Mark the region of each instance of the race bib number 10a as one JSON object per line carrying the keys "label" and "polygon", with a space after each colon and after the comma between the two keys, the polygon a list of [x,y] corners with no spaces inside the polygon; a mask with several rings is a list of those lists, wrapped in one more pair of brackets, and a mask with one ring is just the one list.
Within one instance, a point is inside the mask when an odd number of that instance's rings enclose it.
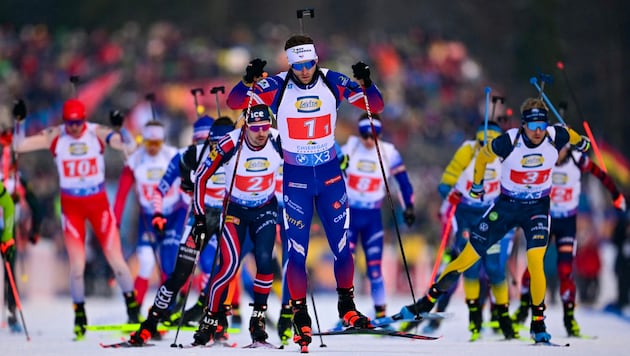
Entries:
{"label": "race bib number 10a", "polygon": [[66,160],[63,161],[63,172],[64,176],[68,178],[85,177],[95,175],[98,173],[97,161],[96,158],[88,158],[90,159]]}
{"label": "race bib number 10a", "polygon": [[331,123],[331,114],[321,116],[304,118],[287,118],[288,128],[289,138],[301,140],[318,139],[330,135],[332,130]]}

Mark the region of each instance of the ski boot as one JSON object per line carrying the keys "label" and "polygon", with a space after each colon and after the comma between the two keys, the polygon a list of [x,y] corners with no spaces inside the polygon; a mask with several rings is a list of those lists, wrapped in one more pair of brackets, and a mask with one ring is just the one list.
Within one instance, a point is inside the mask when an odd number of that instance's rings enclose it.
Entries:
{"label": "ski boot", "polygon": [[226,318],[225,312],[221,311],[217,312],[213,312],[207,311],[204,315],[200,322],[198,329],[195,333],[193,337],[194,338],[193,345],[205,345],[212,340],[216,340],[216,334],[224,332],[222,322],[222,320]]}
{"label": "ski boot", "polygon": [[568,337],[580,337],[580,327],[575,319],[574,314],[575,304],[571,302],[563,302],[564,318],[564,325],[567,331]]}
{"label": "ski boot", "polygon": [[353,287],[349,288],[337,288],[338,296],[338,312],[340,319],[342,319],[345,327],[362,328],[373,328],[369,318],[361,313],[357,310],[354,302]]}
{"label": "ski boot", "polygon": [[265,317],[265,313],[267,309],[267,304],[253,304],[254,309],[253,310],[251,318],[250,317],[249,328],[250,334],[253,342],[266,342],[268,335],[265,329],[266,320]]}
{"label": "ski boot", "polygon": [[[386,309],[386,305],[375,305],[375,318],[382,318],[387,316]],[[390,330],[392,331],[395,330],[392,325],[385,325],[381,328],[383,329]]]}
{"label": "ski boot", "polygon": [[497,305],[491,302],[490,307],[490,320],[489,324],[493,332],[493,333],[497,334],[502,331],[500,325],[499,321],[499,317],[497,309]]}
{"label": "ski boot", "polygon": [[467,299],[466,302],[469,312],[469,326],[468,328],[471,333],[470,341],[475,341],[479,339],[481,335],[480,335],[482,324],[482,309],[478,299]]}
{"label": "ski boot", "polygon": [[87,322],[86,311],[85,313],[84,302],[80,303],[74,303],[73,306],[75,315],[74,324],[74,333],[76,337],[76,340],[82,340],[85,336]]}
{"label": "ski boot", "polygon": [[9,312],[7,320],[9,328],[11,332],[12,333],[22,333],[23,329],[21,325],[18,321],[15,312],[15,310]]}
{"label": "ski boot", "polygon": [[139,329],[130,335],[129,343],[137,346],[141,346],[147,343],[149,339],[153,338],[156,339],[162,338],[157,330],[157,326],[162,317],[162,313],[156,307],[152,307],[149,311],[147,319],[142,322]]}
{"label": "ski boot", "polygon": [[439,291],[436,285],[433,285],[425,296],[417,301],[413,304],[402,307],[399,313],[402,319],[413,319],[421,314],[430,312],[433,308],[439,296],[443,294],[443,292]]}
{"label": "ski boot", "polygon": [[311,319],[308,313],[307,307],[305,299],[301,299],[297,300],[291,300],[290,303],[292,307],[293,317],[293,326],[294,330],[293,341],[300,346],[302,353],[308,352],[308,346],[312,341],[312,336]]}
{"label": "ski boot", "polygon": [[495,306],[494,311],[496,315],[499,328],[502,332],[505,338],[509,340],[510,339],[514,339],[519,338],[519,334],[515,329],[512,320],[509,315],[509,304],[497,305],[492,304]]}
{"label": "ski boot", "polygon": [[530,302],[530,297],[528,293],[524,294],[521,294],[519,307],[515,313],[511,317],[514,323],[520,324],[524,324],[527,319],[529,314]]}
{"label": "ski boot", "polygon": [[235,305],[232,305],[231,328],[238,330],[240,333],[240,331],[242,324],[242,318],[240,313],[240,309],[238,304],[233,304]]}
{"label": "ski boot", "polygon": [[140,323],[140,306],[136,298],[136,292],[134,291],[123,293],[127,310],[128,319],[127,322],[131,324]]}
{"label": "ski boot", "polygon": [[441,320],[437,319],[431,319],[429,322],[422,330],[423,333],[431,334],[436,332],[439,328],[441,324]]}
{"label": "ski boot", "polygon": [[532,317],[530,327],[530,334],[533,340],[537,343],[541,343],[550,342],[551,336],[546,330],[546,326],[544,320],[545,319],[544,312],[546,308],[544,303],[541,304],[536,306],[532,306]]}
{"label": "ski boot", "polygon": [[293,312],[290,305],[283,305],[280,312],[280,315],[277,326],[278,335],[281,341],[282,345],[288,345],[288,340],[292,337],[292,333],[291,328],[292,322]]}

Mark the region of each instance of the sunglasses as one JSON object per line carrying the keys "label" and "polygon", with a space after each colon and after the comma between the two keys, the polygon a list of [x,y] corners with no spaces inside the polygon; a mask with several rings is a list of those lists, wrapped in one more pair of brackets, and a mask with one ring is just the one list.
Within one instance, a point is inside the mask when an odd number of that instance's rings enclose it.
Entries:
{"label": "sunglasses", "polygon": [[253,132],[255,132],[266,131],[270,129],[271,125],[272,124],[263,124],[265,125],[260,125],[248,126],[249,130]]}
{"label": "sunglasses", "polygon": [[310,60],[312,61],[297,63],[295,63],[291,65],[292,68],[297,71],[301,71],[303,69],[309,70],[315,66],[316,65],[316,61],[314,60]]}
{"label": "sunglasses", "polygon": [[162,141],[156,140],[145,140],[144,143],[145,147],[161,147],[162,143]]}
{"label": "sunglasses", "polygon": [[85,120],[81,119],[77,119],[79,120],[65,120],[64,123],[65,125],[70,126],[80,126],[84,124]]}
{"label": "sunglasses", "polygon": [[535,121],[531,122],[527,122],[527,124],[526,124],[528,129],[534,131],[538,129],[543,130],[544,130],[548,127],[548,123],[544,121]]}

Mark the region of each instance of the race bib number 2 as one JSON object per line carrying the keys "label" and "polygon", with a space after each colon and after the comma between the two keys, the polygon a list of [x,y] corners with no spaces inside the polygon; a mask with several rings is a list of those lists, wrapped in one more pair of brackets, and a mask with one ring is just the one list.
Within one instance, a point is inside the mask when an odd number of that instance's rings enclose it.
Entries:
{"label": "race bib number 2", "polygon": [[235,184],[236,188],[242,191],[255,193],[267,190],[274,182],[274,178],[275,172],[267,175],[261,176],[241,176],[237,175],[235,180]]}
{"label": "race bib number 2", "polygon": [[88,159],[66,160],[63,161],[63,172],[64,176],[69,178],[86,177],[98,174],[98,169],[97,162],[96,158],[90,158]]}
{"label": "race bib number 2", "polygon": [[287,118],[288,128],[288,133],[290,138],[300,140],[317,139],[328,136],[332,133],[331,120],[331,114],[321,116],[304,118]]}

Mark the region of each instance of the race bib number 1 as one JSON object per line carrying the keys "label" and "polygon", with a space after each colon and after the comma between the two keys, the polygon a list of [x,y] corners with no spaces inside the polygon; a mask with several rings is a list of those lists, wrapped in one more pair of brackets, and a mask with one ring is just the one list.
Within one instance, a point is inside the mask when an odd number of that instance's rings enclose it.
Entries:
{"label": "race bib number 1", "polygon": [[289,138],[301,140],[318,139],[330,135],[332,131],[331,122],[331,115],[329,114],[323,116],[303,118],[287,118],[288,128]]}

